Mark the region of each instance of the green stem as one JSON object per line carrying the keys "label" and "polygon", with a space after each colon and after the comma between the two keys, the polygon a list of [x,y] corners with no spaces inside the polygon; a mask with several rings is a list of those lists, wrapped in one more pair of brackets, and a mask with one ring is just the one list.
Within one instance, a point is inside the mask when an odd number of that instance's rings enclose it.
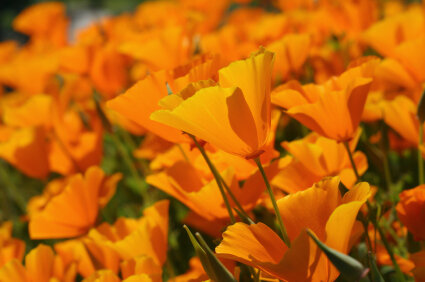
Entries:
{"label": "green stem", "polygon": [[423,125],[422,122],[419,126],[419,135],[418,154],[418,167],[419,173],[418,171],[419,177],[419,185],[424,184],[424,164],[422,154],[420,148],[423,142]]}
{"label": "green stem", "polygon": [[405,281],[405,278],[397,262],[394,254],[392,249],[387,240],[384,233],[383,233],[382,229],[379,224],[380,223],[376,223],[376,227],[380,235],[382,243],[383,243],[387,251],[394,266],[397,278],[397,281]]}
{"label": "green stem", "polygon": [[354,161],[352,153],[350,149],[348,141],[345,141],[344,144],[345,147],[349,157],[351,165],[356,177],[357,181],[361,178],[360,177]]}
{"label": "green stem", "polygon": [[383,155],[383,160],[384,174],[386,185],[388,190],[391,190],[392,188],[392,183],[390,171],[389,167],[388,158],[385,152]]}
{"label": "green stem", "polygon": [[245,211],[233,193],[224,180],[220,174],[220,178],[224,187],[234,203],[235,203],[239,211],[244,218],[252,224],[254,223],[254,222]]}
{"label": "green stem", "polygon": [[[390,245],[389,244],[385,237],[385,235],[382,230],[377,220],[373,220],[371,221],[375,228],[375,232],[377,230],[380,235],[382,241],[390,257],[395,269],[397,276],[399,280],[397,281],[405,281],[404,277],[396,260],[393,252]],[[357,178],[358,181],[360,177],[357,170],[348,142],[344,142],[345,147],[349,156],[350,161],[354,172]],[[370,214],[372,210],[372,206],[368,200],[367,201],[366,203]]]}
{"label": "green stem", "polygon": [[142,189],[144,185],[143,181],[140,175],[139,176],[139,172],[134,164],[130,155],[129,154],[127,149],[123,145],[118,137],[112,132],[110,134],[111,138],[118,150],[125,164],[128,168],[129,169],[132,176],[137,182],[140,186],[140,187],[141,188],[136,191],[141,195],[148,205],[152,202],[150,199],[149,193],[146,193],[146,190]]}
{"label": "green stem", "polygon": [[21,193],[19,193],[18,189],[14,183],[10,180],[10,176],[8,172],[6,171],[5,166],[3,163],[0,166],[0,180],[1,178],[4,185],[6,193],[5,194],[9,196],[12,200],[15,205],[17,206],[21,213],[21,214],[25,214],[26,212],[26,202]]}
{"label": "green stem", "polygon": [[275,199],[272,189],[262,165],[260,160],[258,157],[254,159],[261,173],[265,183],[268,192],[277,218],[284,243],[289,247],[291,246],[289,237],[288,237],[285,226],[284,226],[282,218]]}
{"label": "green stem", "polygon": [[222,196],[232,224],[236,222],[229,202],[225,193],[222,183],[220,174],[218,172],[207,155],[204,149],[198,142],[194,136],[190,134],[188,134],[190,137],[194,142],[198,149],[201,153],[206,162],[214,176],[215,179],[218,187]]}
{"label": "green stem", "polygon": [[186,162],[190,163],[190,161],[182,146],[180,145],[182,144],[177,144],[177,146],[182,155]]}

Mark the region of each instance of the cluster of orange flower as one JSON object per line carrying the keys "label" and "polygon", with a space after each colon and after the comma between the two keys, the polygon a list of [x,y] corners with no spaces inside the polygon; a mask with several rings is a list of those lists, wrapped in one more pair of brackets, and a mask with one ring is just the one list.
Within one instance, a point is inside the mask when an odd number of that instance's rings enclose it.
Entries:
{"label": "cluster of orange flower", "polygon": [[[425,99],[421,100],[425,82],[425,4],[387,0],[279,0],[273,1],[215,0],[144,1],[134,12],[102,19],[79,31],[72,43],[68,38],[69,21],[63,3],[47,2],[28,7],[13,20],[13,29],[28,36],[26,44],[10,41],[0,42],[0,166],[45,186],[43,192],[22,203],[19,188],[8,173],[2,173],[0,241],[0,282],[106,281],[278,281],[425,281],[425,197],[423,127],[425,119]],[[130,189],[141,198],[140,214],[137,218],[121,216],[120,203],[114,205],[112,220],[105,220],[102,212],[120,191]],[[13,225],[5,204],[25,206]],[[24,236],[13,231],[17,221],[28,227]],[[107,152],[111,147],[119,153],[119,159],[108,159]],[[176,232],[187,235],[172,244],[170,237]],[[183,241],[192,242],[194,248],[174,248]],[[190,265],[175,273],[172,264]],[[173,214],[183,209],[184,216]]]}

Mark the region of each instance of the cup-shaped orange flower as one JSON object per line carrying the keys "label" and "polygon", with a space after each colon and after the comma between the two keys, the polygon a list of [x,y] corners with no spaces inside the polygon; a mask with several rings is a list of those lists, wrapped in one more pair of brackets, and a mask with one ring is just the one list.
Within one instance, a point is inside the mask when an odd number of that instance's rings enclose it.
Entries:
{"label": "cup-shaped orange flower", "polygon": [[398,216],[401,221],[413,235],[416,240],[425,240],[425,227],[422,223],[424,222],[425,218],[425,213],[424,209],[425,203],[425,185],[421,185],[409,190],[403,191],[399,196],[401,201],[397,204],[396,208]]}
{"label": "cup-shaped orange flower", "polygon": [[370,195],[370,189],[368,183],[359,183],[342,197],[338,189],[339,177],[325,179],[307,190],[295,193],[280,199],[277,203],[292,243],[289,249],[274,231],[262,223],[250,225],[242,223],[237,223],[229,227],[223,235],[223,242],[215,249],[219,257],[231,259],[256,267],[276,278],[286,281],[334,281],[340,274],[327,258],[318,248],[306,232],[306,228],[311,229],[320,240],[330,247],[346,254],[349,250],[349,241],[351,233],[358,211]]}
{"label": "cup-shaped orange flower", "polygon": [[78,239],[69,240],[55,244],[55,249],[64,261],[66,265],[76,260],[78,273],[84,277],[89,277],[98,270],[104,269],[108,269],[117,274],[121,268],[122,274],[130,275],[129,272],[133,272],[131,265],[141,258],[150,262],[151,266],[161,269],[167,258],[168,239],[168,212],[169,202],[165,200],[157,202],[144,210],[142,217],[138,219],[121,217],[112,225],[105,222],[94,228],[89,231],[88,235]]}
{"label": "cup-shaped orange flower", "polygon": [[4,265],[0,270],[0,281],[29,282],[34,281],[38,281],[42,282],[47,281],[57,281],[70,282],[75,280],[76,272],[75,264],[73,263],[66,266],[63,264],[63,260],[59,256],[55,255],[51,247],[41,244],[40,244],[26,255],[25,260],[25,267],[16,259],[13,260]]}
{"label": "cup-shaped orange flower", "polygon": [[343,142],[351,140],[354,136],[360,122],[366,100],[372,80],[373,73],[378,61],[377,59],[371,59],[355,67],[349,69],[338,77],[334,77],[323,84],[319,85],[310,84],[302,86],[297,82],[292,81],[275,89],[272,95],[272,101],[273,103],[286,109],[288,114],[312,130],[328,138]]}
{"label": "cup-shaped orange flower", "polygon": [[40,211],[35,211],[30,215],[29,234],[32,239],[63,238],[72,237],[84,234],[94,225],[98,215],[99,208],[105,206],[105,198],[110,199],[114,193],[117,182],[121,179],[121,174],[115,174],[107,178],[103,171],[98,167],[90,167],[86,172],[84,176],[81,174],[72,175],[64,186],[61,192],[51,198]]}
{"label": "cup-shaped orange flower", "polygon": [[0,224],[0,268],[5,264],[10,261],[14,259],[20,260],[23,258],[25,251],[25,242],[21,240],[12,237],[12,223],[8,221]]}
{"label": "cup-shaped orange flower", "polygon": [[407,97],[399,94],[396,98],[391,101],[387,101],[383,103],[384,115],[384,119],[385,123],[389,125],[393,129],[406,141],[410,147],[418,147],[420,133],[419,132],[420,123],[416,115],[417,111],[417,106],[412,100]]}
{"label": "cup-shaped orange flower", "polygon": [[168,95],[167,83],[173,91],[181,91],[188,83],[211,78],[216,76],[219,62],[217,57],[212,57],[204,56],[192,61],[191,64],[184,65],[171,71],[160,71],[152,73],[142,80],[139,81],[131,87],[123,94],[107,102],[107,107],[117,112],[124,117],[160,137],[171,142],[181,142],[185,140],[180,131],[152,120],[149,117],[151,113],[162,108],[157,104],[160,100]]}
{"label": "cup-shaped orange flower", "polygon": [[[205,179],[202,175],[202,171],[197,170],[195,167],[186,161],[178,161],[170,167],[161,172],[150,175],[146,178],[147,183],[152,185],[169,194],[183,203],[193,211],[206,220],[225,219],[229,217],[226,207],[215,180]],[[266,188],[262,180],[260,172],[257,170],[249,177],[245,179],[244,185],[241,188],[238,183],[233,169],[229,168],[221,173],[222,178],[233,194],[245,211],[252,210]],[[277,172],[277,162],[267,167],[266,166],[267,175],[274,176]],[[233,200],[230,204],[234,205]],[[230,195],[226,196],[230,199]]]}
{"label": "cup-shaped orange flower", "polygon": [[228,66],[219,70],[219,85],[201,88],[192,95],[182,96],[176,95],[172,98],[168,97],[165,102],[173,101],[174,105],[168,105],[167,109],[157,111],[150,115],[152,119],[196,136],[227,152],[247,158],[257,157],[263,152],[268,140],[271,126],[271,107],[270,98],[271,76],[274,54],[262,49],[260,51],[252,55],[247,59],[234,62]]}
{"label": "cup-shaped orange flower", "polygon": [[[272,179],[272,184],[277,187],[289,193],[300,191],[306,189],[323,178],[329,176],[340,176],[343,184],[349,189],[354,185],[357,180],[352,168],[347,151],[343,144],[331,139],[323,137],[315,133],[311,133],[302,139],[289,142],[284,141],[281,145],[293,156],[287,156],[279,161],[281,168],[280,172]],[[349,145],[352,155],[360,176],[366,171],[368,166],[366,157],[361,151],[354,151],[360,136],[360,130],[356,137],[352,139]]]}

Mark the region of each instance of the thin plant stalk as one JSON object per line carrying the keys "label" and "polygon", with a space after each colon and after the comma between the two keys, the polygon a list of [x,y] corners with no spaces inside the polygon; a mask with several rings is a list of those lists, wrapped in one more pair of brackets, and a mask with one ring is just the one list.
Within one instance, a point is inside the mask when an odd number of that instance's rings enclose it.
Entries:
{"label": "thin plant stalk", "polygon": [[360,177],[355,163],[354,160],[352,153],[350,149],[348,141],[346,141],[345,140],[344,145],[348,154],[353,171],[355,174],[357,181],[361,178]]}
{"label": "thin plant stalk", "polygon": [[[132,176],[137,182],[140,187],[141,188],[145,185],[143,185],[143,180],[128,151],[126,147],[122,144],[120,139],[112,132],[110,133],[111,139],[114,143],[125,164],[130,171],[130,172]],[[147,192],[146,194],[146,189],[140,189],[138,191],[146,202],[146,205],[150,205],[153,202],[151,198]]]}
{"label": "thin plant stalk", "polygon": [[[381,228],[379,224],[378,219],[371,221],[375,228],[378,232],[380,234],[381,240],[389,255],[394,266],[398,281],[405,281],[404,275],[403,274],[395,258],[394,253],[386,238],[384,233]],[[345,147],[349,156],[350,161],[358,182],[359,178],[360,178],[354,161],[351,150],[350,150],[348,142],[344,142]],[[369,201],[366,202],[369,212],[372,211],[372,206]]]}
{"label": "thin plant stalk", "polygon": [[424,124],[420,123],[419,128],[419,135],[418,154],[418,169],[419,181],[419,185],[424,184],[424,162],[420,148],[423,143],[423,125]]}
{"label": "thin plant stalk", "polygon": [[214,176],[215,179],[218,187],[222,196],[232,224],[236,222],[229,202],[226,195],[222,184],[221,177],[209,158],[206,153],[204,149],[199,143],[193,135],[189,134],[188,134],[190,137],[194,142],[196,146],[201,153],[206,162]]}
{"label": "thin plant stalk", "polygon": [[17,206],[21,213],[25,213],[26,209],[26,202],[22,195],[19,191],[15,184],[10,178],[9,174],[6,170],[4,163],[0,163],[0,178],[2,181],[4,185],[5,189],[5,195],[10,197],[15,204]]}
{"label": "thin plant stalk", "polygon": [[405,282],[405,278],[395,258],[395,256],[390,245],[389,244],[381,228],[378,222],[377,225],[377,229],[380,235],[382,243],[383,243],[387,251],[394,266],[397,278],[397,281]]}
{"label": "thin plant stalk", "polygon": [[236,204],[238,210],[244,218],[246,218],[251,224],[255,223],[253,221],[245,211],[233,193],[224,180],[220,174],[220,176],[221,180],[224,187],[234,203]]}
{"label": "thin plant stalk", "polygon": [[265,172],[261,163],[260,159],[258,157],[254,159],[261,173],[263,178],[273,206],[278,222],[284,243],[289,247],[291,246],[290,241],[289,236],[288,236],[279,210],[270,184],[268,180]]}

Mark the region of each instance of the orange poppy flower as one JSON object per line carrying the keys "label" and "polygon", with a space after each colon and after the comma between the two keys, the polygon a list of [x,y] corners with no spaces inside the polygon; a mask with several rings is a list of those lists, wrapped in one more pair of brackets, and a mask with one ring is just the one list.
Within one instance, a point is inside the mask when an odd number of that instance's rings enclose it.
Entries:
{"label": "orange poppy flower", "polygon": [[[164,171],[157,174],[150,175],[145,179],[149,184],[162,190],[176,198],[202,217],[208,220],[212,220],[218,218],[228,218],[228,213],[222,197],[215,180],[205,180],[199,173],[196,168],[186,161],[180,161]],[[265,189],[259,170],[246,180],[243,186],[239,187],[237,180],[235,179],[233,170],[229,168],[221,173],[225,182],[246,211],[253,208]],[[273,176],[277,171],[277,162],[266,168],[268,176]]]}
{"label": "orange poppy flower", "polygon": [[[354,185],[357,180],[352,168],[345,146],[337,141],[320,136],[315,133],[311,133],[303,139],[290,142],[283,142],[282,145],[293,157],[290,159],[286,157],[280,160],[280,172],[270,181],[273,185],[288,193],[293,193],[310,187],[316,182],[327,176],[334,176],[339,175],[343,184],[349,189]],[[360,176],[366,171],[368,166],[366,156],[361,152],[354,152],[357,143],[360,136],[360,132],[358,132],[355,138],[350,141],[350,149],[353,153],[353,157]]]}
{"label": "orange poppy flower", "polygon": [[98,115],[92,110],[86,111],[82,111],[75,109],[68,109],[63,112],[54,108],[52,118],[53,130],[50,134],[50,142],[48,158],[51,171],[54,171],[66,175],[74,173],[78,171],[82,172],[91,166],[100,164],[103,148],[102,138],[103,129],[101,121]]}
{"label": "orange poppy flower", "polygon": [[31,42],[37,49],[45,46],[62,47],[67,43],[67,36],[68,20],[65,13],[65,4],[58,2],[47,2],[45,3],[38,3],[27,8],[16,17],[13,22],[13,28],[18,31],[30,36]]}
{"label": "orange poppy flower", "polygon": [[5,222],[0,225],[0,268],[5,264],[10,261],[14,259],[21,261],[24,255],[25,251],[25,242],[18,239],[12,238],[12,222]]}
{"label": "orange poppy flower", "polygon": [[116,251],[108,247],[106,247],[86,238],[81,239],[67,240],[66,241],[55,244],[54,248],[56,252],[61,258],[63,261],[65,266],[72,264],[76,264],[77,272],[83,277],[88,277],[94,274],[97,270],[104,269],[108,269],[114,273],[118,273],[119,269],[120,258]]}
{"label": "orange poppy flower", "polygon": [[425,228],[421,222],[425,221],[425,216],[423,208],[425,201],[425,185],[421,185],[411,189],[404,191],[399,194],[400,200],[396,207],[397,214],[400,220],[407,228],[412,234],[416,240],[425,240]]}
{"label": "orange poppy flower", "polygon": [[83,282],[120,282],[121,280],[114,272],[108,269],[102,269],[104,270],[100,270],[94,273],[90,276],[83,280]]}
{"label": "orange poppy flower", "polygon": [[121,263],[121,271],[124,281],[132,281],[134,278],[134,281],[158,282],[162,282],[162,268],[156,264],[154,260],[150,257],[144,256],[140,256],[135,258],[125,261]]}
{"label": "orange poppy flower", "polygon": [[287,34],[280,40],[270,43],[272,44],[267,45],[267,49],[275,53],[276,55],[276,59],[274,67],[273,76],[283,80],[286,80],[291,73],[295,74],[299,74],[303,65],[308,57],[311,43],[310,36],[307,34]]}
{"label": "orange poppy flower", "polygon": [[74,264],[65,267],[60,257],[55,255],[51,248],[45,245],[40,244],[26,255],[25,260],[25,267],[16,259],[11,261],[0,268],[0,281],[29,282],[33,281],[42,282],[47,282],[52,280],[66,282],[71,282],[75,280],[76,273],[76,269]]}
{"label": "orange poppy flower", "polygon": [[163,200],[144,210],[143,216],[139,219],[120,219],[112,226],[104,223],[89,232],[88,237],[93,240],[98,244],[104,244],[110,247],[117,252],[122,260],[129,260],[141,256],[151,257],[158,266],[162,266],[166,261],[168,241],[168,213],[169,201]]}
{"label": "orange poppy flower", "polygon": [[315,85],[309,84],[302,87],[297,81],[292,81],[275,89],[272,94],[272,102],[277,105],[282,107],[287,110],[286,113],[317,133],[328,138],[343,142],[351,140],[354,136],[357,130],[372,80],[372,76],[374,69],[378,62],[378,59],[372,59],[349,69],[338,77],[332,78],[322,85]]}
{"label": "orange poppy flower", "polygon": [[254,158],[263,153],[270,134],[271,120],[270,89],[273,54],[262,49],[248,59],[235,62],[219,71],[219,86],[213,86],[200,89],[190,97],[184,97],[174,94],[161,101],[169,108],[157,111],[151,115],[152,119],[196,136],[227,152],[247,158]]}
{"label": "orange poppy flower", "polygon": [[127,67],[128,63],[125,57],[116,50],[116,47],[111,44],[107,44],[103,46],[96,48],[90,67],[90,76],[94,86],[104,97],[107,100],[113,98],[126,88],[129,79]]}
{"label": "orange poppy flower", "polygon": [[361,40],[366,43],[383,55],[391,57],[396,47],[400,44],[407,40],[413,39],[424,33],[425,29],[425,20],[423,12],[421,8],[417,6],[411,6],[405,11],[377,22],[364,32]]}
{"label": "orange poppy flower", "polygon": [[55,249],[66,265],[76,262],[78,271],[83,277],[89,277],[95,274],[99,270],[104,269],[108,269],[113,273],[118,275],[120,268],[124,278],[131,275],[144,273],[149,274],[155,274],[147,270],[160,270],[166,259],[167,248],[168,224],[168,201],[160,201],[145,210],[142,217],[138,219],[120,218],[111,226],[107,223],[103,223],[89,231],[88,235],[79,239],[69,240],[55,244]]}
{"label": "orange poppy flower", "polygon": [[34,128],[28,127],[20,129],[14,129],[7,127],[0,126],[0,157],[8,162],[25,174],[31,177],[44,179],[48,175],[49,171],[49,166],[47,157],[47,145],[45,139],[45,132],[40,128]]}
{"label": "orange poppy flower", "polygon": [[[49,84],[54,74],[58,68],[58,59],[56,53],[51,53],[35,54],[22,48],[17,55],[12,57],[12,59],[6,63],[0,64],[0,82],[5,85],[9,86],[22,93],[33,95],[42,93],[46,93]],[[31,77],[31,79],[27,78]]]}
{"label": "orange poppy flower", "polygon": [[162,138],[171,142],[178,142],[186,140],[186,136],[182,136],[181,132],[170,127],[149,119],[150,114],[156,110],[160,109],[158,102],[163,98],[168,96],[167,82],[173,91],[181,91],[188,83],[200,80],[211,78],[215,76],[218,66],[218,57],[205,56],[193,61],[192,64],[189,64],[168,72],[162,71],[153,73],[148,76],[134,85],[123,94],[108,102],[106,106],[118,113]]}
{"label": "orange poppy flower", "polygon": [[419,142],[419,121],[416,115],[417,107],[413,101],[405,96],[400,95],[391,101],[388,101],[383,104],[384,115],[384,119],[385,123],[389,125],[393,129],[405,140],[406,140],[411,147],[417,147]]}
{"label": "orange poppy flower", "polygon": [[359,183],[342,197],[339,191],[339,177],[334,177],[323,181],[306,190],[289,195],[281,199],[277,202],[290,239],[292,243],[289,249],[283,242],[278,235],[263,223],[249,225],[242,223],[237,223],[229,227],[223,234],[223,240],[216,249],[216,253],[221,257],[231,259],[256,267],[274,277],[287,281],[333,281],[338,277],[339,273],[326,257],[317,247],[304,230],[309,227],[320,240],[330,247],[343,253],[348,253],[350,235],[358,212],[371,193],[368,183]]}
{"label": "orange poppy flower", "polygon": [[98,214],[99,208],[106,204],[102,197],[110,198],[114,194],[109,191],[114,191],[115,187],[122,175],[116,174],[106,178],[104,173],[99,167],[91,167],[86,171],[85,175],[77,174],[70,178],[62,192],[50,199],[42,210],[31,215],[29,225],[29,231],[30,237],[34,239],[74,237],[86,233],[95,223]]}
{"label": "orange poppy flower", "polygon": [[119,48],[122,53],[128,55],[133,58],[141,61],[147,64],[152,71],[166,70],[170,70],[180,65],[185,64],[189,61],[189,56],[192,51],[191,41],[189,39],[189,35],[187,31],[185,31],[183,27],[174,26],[157,30],[156,34],[147,38],[140,37],[138,38],[143,38],[143,40],[129,40],[123,43]]}
{"label": "orange poppy flower", "polygon": [[417,282],[418,281],[425,281],[425,251],[418,251],[420,252],[415,252],[417,253],[410,254],[409,258],[414,264],[414,268],[412,271],[413,274]]}
{"label": "orange poppy flower", "polygon": [[190,259],[189,263],[190,269],[185,273],[171,279],[170,281],[175,282],[198,281],[204,281],[208,280],[208,276],[205,272],[203,268],[202,264],[199,258],[195,257]]}

